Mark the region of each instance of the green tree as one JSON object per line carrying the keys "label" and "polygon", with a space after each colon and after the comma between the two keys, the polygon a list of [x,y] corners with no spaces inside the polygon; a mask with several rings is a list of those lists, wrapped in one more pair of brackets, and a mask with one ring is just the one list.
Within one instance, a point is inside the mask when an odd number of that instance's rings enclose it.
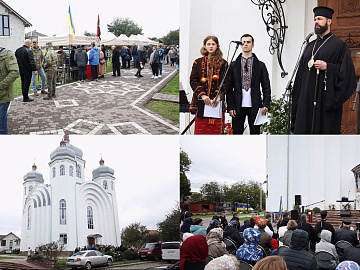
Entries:
{"label": "green tree", "polygon": [[192,194],[191,197],[191,201],[194,203],[200,203],[204,202],[203,197],[204,196],[200,193],[194,193],[196,194]]}
{"label": "green tree", "polygon": [[[249,203],[254,209],[258,203],[260,206],[260,193],[261,183],[260,183],[253,180],[248,181],[241,181],[234,183],[229,186],[224,185],[223,189],[224,193],[224,200],[230,202],[234,203],[236,202],[247,203],[249,198]],[[263,191],[262,193],[262,203],[263,203],[261,207],[263,210],[265,207],[265,195]]]}
{"label": "green tree", "polygon": [[164,44],[169,45],[179,45],[179,32],[178,30],[174,30],[172,31],[171,31],[165,36],[161,38]]}
{"label": "green tree", "polygon": [[209,203],[213,203],[220,202],[221,198],[221,187],[219,183],[215,181],[212,181],[208,183],[202,185],[200,189],[200,193],[204,196],[206,201]]}
{"label": "green tree", "polygon": [[180,195],[183,201],[186,196],[190,196],[191,194],[191,189],[190,185],[189,180],[186,175],[186,172],[188,172],[192,163],[192,162],[188,156],[187,153],[182,150],[180,152]]}
{"label": "green tree", "polygon": [[143,243],[159,242],[161,240],[161,236],[160,233],[155,233],[157,234],[149,234],[145,235],[145,237],[143,239]]}
{"label": "green tree", "polygon": [[143,240],[145,236],[148,232],[147,228],[139,223],[140,222],[135,222],[122,229],[121,233],[121,237],[122,243],[126,246],[140,246],[143,242]]}
{"label": "green tree", "polygon": [[179,225],[179,218],[180,214],[179,207],[178,205],[171,209],[169,213],[167,213],[165,219],[162,221],[157,223],[158,231],[159,231],[161,236],[161,240],[166,242],[169,241],[178,241],[180,238]]}
{"label": "green tree", "polygon": [[133,34],[134,35],[141,34],[142,36],[142,29],[137,23],[133,21],[128,18],[117,17],[109,24],[107,24],[108,29],[108,33],[109,32],[113,33],[116,37],[118,37],[122,34],[124,34],[129,37]]}
{"label": "green tree", "polygon": [[84,36],[96,36],[96,34],[95,33],[91,33],[86,30],[84,32]]}

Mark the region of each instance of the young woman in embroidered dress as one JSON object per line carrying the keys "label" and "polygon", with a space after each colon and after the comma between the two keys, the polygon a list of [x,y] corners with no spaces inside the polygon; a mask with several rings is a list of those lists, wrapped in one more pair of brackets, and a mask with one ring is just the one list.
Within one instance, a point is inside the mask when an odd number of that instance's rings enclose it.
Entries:
{"label": "young woman in embroidered dress", "polygon": [[[222,58],[222,54],[218,40],[218,38],[214,36],[209,36],[204,39],[203,46],[200,51],[203,57],[196,59],[193,65],[190,77],[190,82],[193,92],[193,96],[190,110],[198,110],[198,101],[203,101],[206,105],[217,106],[222,98],[222,94],[219,94],[217,100],[214,100],[219,90],[219,86],[224,75],[228,63]],[[196,115],[195,124],[195,134],[218,134],[223,133],[224,127],[224,111],[222,114],[222,119],[206,118],[198,118]],[[226,76],[224,84],[225,93],[230,85],[230,76]]]}

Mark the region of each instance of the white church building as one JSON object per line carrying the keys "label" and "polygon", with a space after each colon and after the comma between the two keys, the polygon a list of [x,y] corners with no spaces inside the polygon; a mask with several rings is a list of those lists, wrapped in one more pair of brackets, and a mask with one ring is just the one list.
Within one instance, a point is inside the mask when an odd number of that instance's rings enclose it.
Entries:
{"label": "white church building", "polygon": [[266,211],[275,212],[279,211],[281,196],[284,210],[292,210],[295,204],[295,195],[301,195],[301,205],[305,207],[304,209],[311,209],[318,207],[323,210],[329,210],[329,205],[334,205],[336,210],[342,210],[344,206],[341,201],[342,197],[347,197],[350,201],[350,210],[360,210],[360,189],[359,185],[360,165],[360,137],[355,135],[347,136],[273,136],[267,136],[267,188]]}
{"label": "white church building", "polygon": [[70,144],[69,136],[65,135],[59,146],[50,154],[49,171],[49,183],[44,183],[43,175],[35,169],[38,167],[34,164],[31,171],[24,176],[23,189],[23,203],[20,251],[33,250],[41,244],[45,244],[54,241],[59,241],[65,244],[65,250],[73,250],[77,247],[81,247],[94,244],[99,244],[120,246],[120,234],[115,186],[114,170],[104,165],[104,160],[100,159],[100,166],[92,171],[92,181],[86,181],[84,173],[85,163],[82,150]]}

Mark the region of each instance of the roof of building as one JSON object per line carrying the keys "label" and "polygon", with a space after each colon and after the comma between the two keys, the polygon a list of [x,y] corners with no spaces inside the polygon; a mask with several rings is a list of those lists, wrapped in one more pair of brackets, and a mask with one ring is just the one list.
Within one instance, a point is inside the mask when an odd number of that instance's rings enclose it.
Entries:
{"label": "roof of building", "polygon": [[101,157],[100,163],[99,161],[100,165],[98,168],[94,169],[92,173],[93,175],[93,179],[95,179],[99,177],[106,176],[104,177],[111,175],[109,176],[113,176],[114,174],[114,170],[111,168],[105,165],[104,166],[104,161]]}
{"label": "roof of building", "polygon": [[52,152],[50,155],[50,158],[52,161],[56,159],[62,159],[66,157],[71,159],[75,159],[75,157],[80,158],[82,158],[83,154],[82,150],[81,149],[70,144],[69,135],[65,135],[63,140],[60,142],[60,146],[53,151]]}
{"label": "roof of building", "polygon": [[13,234],[16,238],[21,239],[19,237],[14,234],[14,233],[11,232],[6,235],[0,235],[0,240],[11,234]]}
{"label": "roof of building", "polygon": [[7,10],[8,9],[9,14],[12,13],[17,17],[24,23],[25,27],[29,27],[33,25],[32,24],[24,18],[18,13],[8,5],[2,0],[0,0],[0,4],[4,6]]}
{"label": "roof of building", "polygon": [[43,175],[40,173],[36,171],[37,167],[35,164],[32,167],[32,171],[28,172],[23,178],[25,182],[28,181],[35,181],[40,183],[44,183]]}
{"label": "roof of building", "polygon": [[37,30],[32,30],[34,31],[31,31],[27,33],[25,33],[25,36],[32,37],[47,37],[47,35],[41,33],[36,31]]}

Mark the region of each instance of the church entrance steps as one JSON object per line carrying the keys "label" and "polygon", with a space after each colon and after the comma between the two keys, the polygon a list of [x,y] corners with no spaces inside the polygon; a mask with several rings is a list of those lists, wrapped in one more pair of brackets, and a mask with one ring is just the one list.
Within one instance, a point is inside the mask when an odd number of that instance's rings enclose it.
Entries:
{"label": "church entrance steps", "polygon": [[[344,218],[345,217],[341,217],[340,214],[341,211],[335,210],[337,211],[327,211],[327,222],[331,223],[335,230],[337,230],[341,225]],[[351,217],[350,218],[352,222],[351,225],[355,230],[356,228],[356,223],[359,222],[360,222],[360,211],[356,210],[351,210],[350,213],[351,213]],[[313,214],[313,222],[310,224],[314,227],[317,222],[321,220],[320,213],[315,213],[317,214]]]}

